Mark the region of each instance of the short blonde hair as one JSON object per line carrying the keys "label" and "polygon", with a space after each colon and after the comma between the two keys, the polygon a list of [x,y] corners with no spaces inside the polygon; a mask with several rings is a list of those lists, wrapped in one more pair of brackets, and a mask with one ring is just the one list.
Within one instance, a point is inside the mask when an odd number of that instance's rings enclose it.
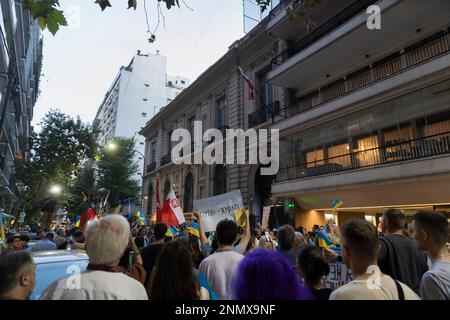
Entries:
{"label": "short blonde hair", "polygon": [[96,265],[109,265],[117,263],[119,261],[128,245],[129,241],[130,229],[128,222],[124,217],[117,215],[110,215],[96,221],[90,222],[86,231],[86,251],[89,257],[89,262]]}

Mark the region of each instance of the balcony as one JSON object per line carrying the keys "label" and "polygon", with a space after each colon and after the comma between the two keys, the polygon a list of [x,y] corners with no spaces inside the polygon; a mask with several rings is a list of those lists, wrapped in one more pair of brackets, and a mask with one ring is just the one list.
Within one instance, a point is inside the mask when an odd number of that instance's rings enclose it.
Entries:
{"label": "balcony", "polygon": [[442,155],[446,155],[450,154],[450,131],[440,134],[432,135],[421,138],[369,149],[352,152],[338,156],[320,159],[297,166],[281,168],[276,178],[276,182],[283,182],[291,180],[339,173],[352,170],[361,169],[391,164],[412,160],[417,160]]}
{"label": "balcony", "polygon": [[251,128],[258,126],[267,122],[272,119],[272,115],[274,117],[280,114],[280,105],[279,101],[277,101],[270,103],[267,107],[267,109],[263,107],[262,107],[256,111],[248,115],[248,127]]}
{"label": "balcony", "polygon": [[146,168],[146,172],[147,174],[152,172],[156,170],[156,162],[153,162],[149,164]]}
{"label": "balcony", "polygon": [[300,31],[304,33],[304,30],[300,28],[297,22],[292,20],[288,15],[286,11],[289,10],[296,14],[302,13],[312,17],[316,25],[317,24],[321,24],[321,22],[329,20],[333,16],[340,10],[356,0],[321,0],[320,5],[316,8],[305,7],[301,3],[296,6],[292,6],[292,0],[281,0],[279,4],[271,10],[266,28],[270,34],[277,36],[283,39],[298,39]]}
{"label": "balcony", "polygon": [[[355,2],[318,27],[310,34],[294,44],[278,56],[273,59],[273,69],[269,74],[268,78],[274,84],[282,87],[295,89],[301,92],[309,91],[315,87],[322,86],[326,82],[333,82],[340,79],[344,75],[371,63],[402,48],[407,47],[425,37],[447,28],[450,17],[450,2],[442,0],[437,0],[432,4],[417,0],[387,0],[375,1],[365,0]],[[369,30],[366,25],[368,15],[365,10],[367,6],[375,3],[381,8],[381,30]],[[414,17],[414,19],[399,19],[405,17]]]}
{"label": "balcony", "polygon": [[333,100],[347,95],[378,82],[388,78],[433,59],[446,54],[450,53],[450,44],[447,32],[440,32],[434,35],[406,48],[402,54],[396,53],[379,60],[352,73],[324,87],[318,89],[299,98],[297,102],[282,109],[281,112],[285,117],[291,117],[319,106]]}
{"label": "balcony", "polygon": [[161,166],[163,166],[172,162],[172,160],[171,153],[170,153],[166,155],[161,158]]}

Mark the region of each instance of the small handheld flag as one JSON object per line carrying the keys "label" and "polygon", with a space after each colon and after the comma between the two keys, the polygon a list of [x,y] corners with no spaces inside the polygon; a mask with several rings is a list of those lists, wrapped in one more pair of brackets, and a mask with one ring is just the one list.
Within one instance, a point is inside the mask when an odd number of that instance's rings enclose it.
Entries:
{"label": "small handheld flag", "polygon": [[140,222],[140,225],[144,225],[148,224],[146,222],[146,217],[142,214],[141,210],[138,210],[137,214],[135,215],[139,218]]}
{"label": "small handheld flag", "polygon": [[241,208],[234,211],[234,212],[236,223],[239,227],[245,228],[247,222],[245,214],[244,215],[245,209],[243,208]]}
{"label": "small handheld flag", "polygon": [[212,246],[212,244],[214,240],[214,233],[211,232],[208,238],[208,242],[209,246]]}
{"label": "small handheld flag", "polygon": [[75,227],[80,227],[80,216],[76,215],[75,218]]}
{"label": "small handheld flag", "polygon": [[179,233],[179,231],[175,226],[171,225],[170,226],[166,234],[167,237],[173,237]]}
{"label": "small handheld flag", "polygon": [[189,230],[189,234],[190,233],[197,237],[200,237],[200,230],[199,226],[196,222],[192,222],[191,225],[188,230]]}

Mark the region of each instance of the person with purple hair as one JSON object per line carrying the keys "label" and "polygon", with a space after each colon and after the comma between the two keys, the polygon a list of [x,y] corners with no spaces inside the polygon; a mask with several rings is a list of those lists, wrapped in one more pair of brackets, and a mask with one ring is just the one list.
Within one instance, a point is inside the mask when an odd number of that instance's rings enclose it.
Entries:
{"label": "person with purple hair", "polygon": [[306,300],[313,299],[311,292],[303,283],[296,269],[292,267],[291,263],[281,253],[267,250],[258,249],[246,255],[239,265],[237,272],[232,285],[233,299],[238,300]]}

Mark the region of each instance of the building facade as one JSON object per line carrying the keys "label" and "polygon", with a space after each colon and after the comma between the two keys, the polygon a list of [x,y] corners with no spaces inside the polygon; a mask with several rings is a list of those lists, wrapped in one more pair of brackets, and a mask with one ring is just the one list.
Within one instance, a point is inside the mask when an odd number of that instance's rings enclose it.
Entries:
{"label": "building facade", "polygon": [[33,109],[39,93],[39,82],[42,60],[42,37],[40,29],[28,11],[24,9],[22,1],[6,0],[0,3],[0,132],[0,196],[6,204],[14,203],[23,190],[23,185],[15,179],[15,167],[17,163],[28,161],[30,157],[28,141],[32,130],[31,123],[33,116]]}
{"label": "building facade", "polygon": [[[302,9],[304,21],[292,21],[285,9],[292,5],[292,1],[283,1],[245,37],[233,44],[227,54],[207,70],[187,89],[152,119],[140,133],[146,137],[146,159],[143,190],[148,214],[153,213],[157,178],[163,200],[172,184],[186,213],[192,211],[192,200],[238,189],[242,192],[245,204],[256,221],[260,221],[263,206],[272,206],[270,225],[290,223],[311,229],[314,224],[324,225],[327,218],[332,218],[340,224],[353,217],[359,217],[377,224],[384,208],[397,207],[410,216],[419,209],[433,208],[444,212],[450,210],[450,139],[450,92],[449,39],[450,3],[444,0],[427,3],[417,0],[324,0],[315,8],[291,7],[294,12]],[[171,132],[178,127],[192,131],[194,120],[202,121],[204,130],[211,128],[280,129],[280,170],[275,176],[262,176],[258,165],[174,165],[171,161]],[[257,94],[254,101],[247,100],[247,87],[237,69],[238,65],[252,78]],[[381,10],[381,29],[369,29],[367,22],[372,13],[367,10],[373,4]],[[331,207],[337,198],[345,203],[338,210]]]}
{"label": "building facade", "polygon": [[167,58],[159,54],[143,54],[138,52],[127,67],[122,67],[117,75],[99,108],[93,123],[99,129],[100,133],[97,138],[98,145],[104,146],[114,137],[136,138],[136,149],[140,175],[143,171],[143,159],[139,154],[143,154],[145,149],[144,143],[137,134],[154,115],[158,113],[160,109],[171,101],[184,89],[191,83],[187,78],[167,76]]}
{"label": "building facade", "polygon": [[[273,60],[272,69],[268,76],[269,82],[291,90],[290,104],[281,111],[285,117],[274,125],[280,132],[280,170],[272,187],[272,195],[292,199],[297,205],[296,224],[310,228],[313,224],[323,225],[329,217],[340,223],[354,217],[359,217],[377,224],[384,209],[391,207],[403,210],[409,218],[419,209],[433,209],[450,212],[450,135],[450,39],[449,35],[450,3],[446,1],[425,2],[414,0],[384,0],[380,1],[351,1],[325,23],[319,26],[306,37],[290,36],[286,37],[287,49]],[[368,14],[366,10],[369,5],[377,5],[381,10],[381,29],[370,29],[367,25]],[[282,16],[268,28],[274,33],[285,33]],[[335,199],[343,200],[344,205],[337,210],[331,206]]]}

